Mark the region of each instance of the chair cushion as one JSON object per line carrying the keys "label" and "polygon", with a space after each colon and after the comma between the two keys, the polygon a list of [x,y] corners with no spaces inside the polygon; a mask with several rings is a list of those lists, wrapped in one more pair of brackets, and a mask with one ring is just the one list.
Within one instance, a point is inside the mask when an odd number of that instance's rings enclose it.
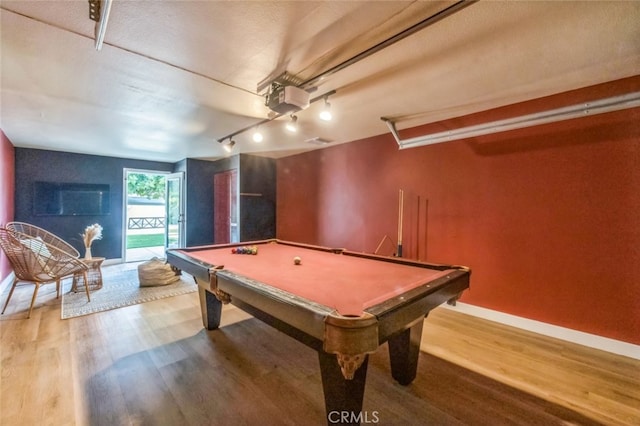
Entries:
{"label": "chair cushion", "polygon": [[38,256],[44,256],[49,258],[53,256],[52,255],[49,250],[46,244],[42,239],[43,238],[39,237],[24,239],[20,240],[20,243],[34,252]]}
{"label": "chair cushion", "polygon": [[43,281],[47,281],[51,279],[51,269],[49,265],[49,262],[53,257],[46,244],[39,236],[34,238],[29,238],[21,239],[20,243],[29,249],[42,269],[43,270],[39,272],[34,276]]}

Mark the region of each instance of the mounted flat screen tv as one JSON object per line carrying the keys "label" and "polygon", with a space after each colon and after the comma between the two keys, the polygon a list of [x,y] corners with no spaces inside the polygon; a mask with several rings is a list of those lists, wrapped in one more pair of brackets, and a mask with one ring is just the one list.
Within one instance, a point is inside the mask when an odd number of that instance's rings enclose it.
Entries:
{"label": "mounted flat screen tv", "polygon": [[55,215],[59,216],[94,215],[108,215],[110,212],[110,185],[104,184],[66,183],[45,182],[34,182],[34,215],[39,216],[46,216]]}

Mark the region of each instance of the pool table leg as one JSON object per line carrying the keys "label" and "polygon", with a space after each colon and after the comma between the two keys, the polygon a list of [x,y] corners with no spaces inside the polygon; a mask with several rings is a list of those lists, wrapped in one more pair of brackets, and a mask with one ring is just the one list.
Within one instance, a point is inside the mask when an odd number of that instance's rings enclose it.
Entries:
{"label": "pool table leg", "polygon": [[[368,354],[362,364],[356,371],[353,379],[349,380],[345,379],[339,365],[335,354],[331,354],[318,350],[326,410],[328,424],[336,424],[336,419],[344,418],[355,419],[361,418],[368,360]],[[348,424],[361,424],[359,423],[344,423],[340,422],[341,425]],[[350,412],[355,415],[345,415],[344,412]]]}
{"label": "pool table leg", "polygon": [[416,378],[418,360],[424,319],[422,317],[407,329],[391,337],[388,341],[392,376],[396,381],[402,385],[408,385]]}
{"label": "pool table leg", "polygon": [[199,285],[198,287],[203,325],[207,330],[213,330],[219,328],[220,324],[222,309],[222,302],[217,299],[215,295],[208,291],[203,287]]}

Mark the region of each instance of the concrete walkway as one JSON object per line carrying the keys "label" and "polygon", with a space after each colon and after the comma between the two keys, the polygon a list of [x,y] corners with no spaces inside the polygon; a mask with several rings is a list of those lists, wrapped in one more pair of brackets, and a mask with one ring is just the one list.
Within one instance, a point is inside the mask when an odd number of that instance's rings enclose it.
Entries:
{"label": "concrete walkway", "polygon": [[165,250],[163,246],[157,247],[150,247],[130,249],[126,249],[126,262],[133,262],[150,260],[154,257],[161,258],[165,259]]}

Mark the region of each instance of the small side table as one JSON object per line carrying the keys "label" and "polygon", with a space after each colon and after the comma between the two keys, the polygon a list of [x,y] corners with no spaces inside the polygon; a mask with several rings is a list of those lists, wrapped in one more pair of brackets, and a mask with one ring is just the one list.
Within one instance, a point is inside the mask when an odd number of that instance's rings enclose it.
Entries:
{"label": "small side table", "polygon": [[[90,259],[79,259],[88,266],[87,275],[88,285],[90,291],[102,288],[103,283],[102,276],[101,266],[105,259],[104,257],[94,257]],[[84,275],[81,273],[74,273],[71,291],[76,292],[80,289],[84,289]]]}

